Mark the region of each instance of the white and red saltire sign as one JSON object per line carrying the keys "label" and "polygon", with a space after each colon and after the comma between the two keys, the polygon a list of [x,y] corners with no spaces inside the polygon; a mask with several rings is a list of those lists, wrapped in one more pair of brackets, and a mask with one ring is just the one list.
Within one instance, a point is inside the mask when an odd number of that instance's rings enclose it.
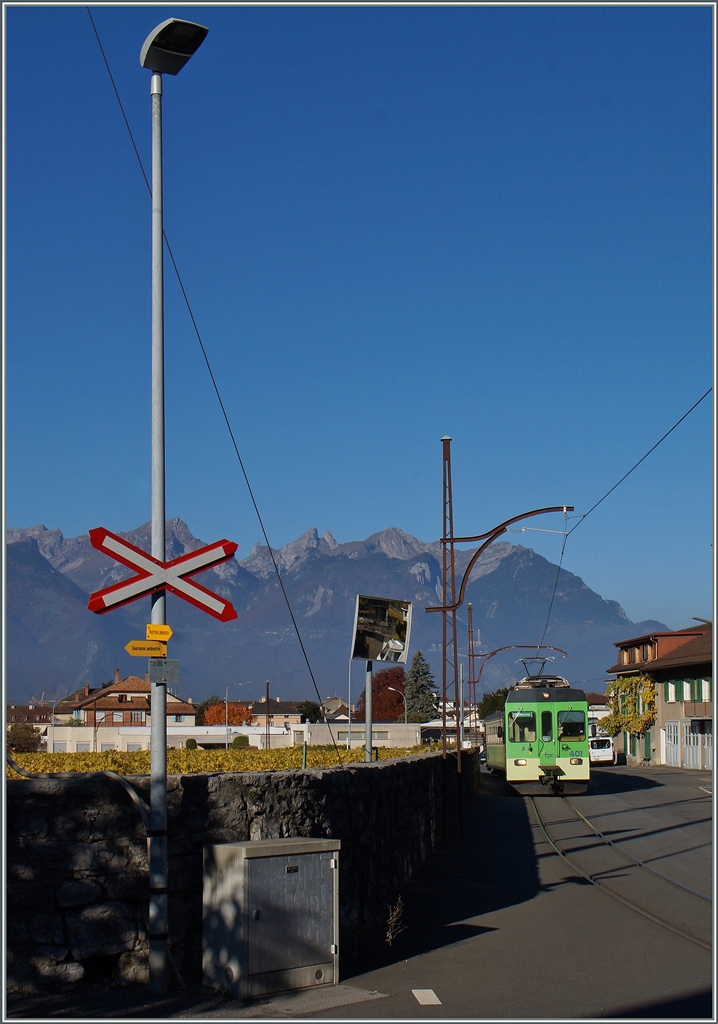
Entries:
{"label": "white and red saltire sign", "polygon": [[88,610],[101,614],[159,590],[167,590],[220,620],[228,621],[238,617],[232,604],[187,577],[233,558],[238,544],[224,539],[166,562],[162,562],[104,528],[100,527],[89,531],[90,540],[93,547],[135,571],[136,575],[90,595]]}

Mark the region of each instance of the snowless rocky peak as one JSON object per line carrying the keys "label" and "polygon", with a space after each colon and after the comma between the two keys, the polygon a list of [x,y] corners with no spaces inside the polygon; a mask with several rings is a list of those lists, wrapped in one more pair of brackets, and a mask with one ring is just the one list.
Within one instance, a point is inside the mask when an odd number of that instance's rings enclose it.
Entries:
{"label": "snowless rocky peak", "polygon": [[[310,551],[317,550],[324,554],[340,546],[330,532],[326,530],[320,539],[317,527],[312,527],[298,538],[278,549],[272,548],[275,562],[280,569],[291,569],[304,559]],[[265,577],[274,571],[268,547],[255,542],[248,558],[238,562],[242,567],[256,575]]]}
{"label": "snowless rocky peak", "polygon": [[371,535],[365,542],[369,552],[381,552],[391,558],[397,558],[403,560],[409,559],[430,549],[431,545],[425,543],[395,527],[390,528]]}

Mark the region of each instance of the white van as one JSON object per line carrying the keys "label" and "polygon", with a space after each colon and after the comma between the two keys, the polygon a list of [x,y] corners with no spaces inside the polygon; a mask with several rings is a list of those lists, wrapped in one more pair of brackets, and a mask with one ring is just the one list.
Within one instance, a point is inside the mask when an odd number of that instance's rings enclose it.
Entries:
{"label": "white van", "polygon": [[591,764],[616,764],[616,754],[614,742],[612,738],[604,736],[597,736],[589,739],[589,755]]}

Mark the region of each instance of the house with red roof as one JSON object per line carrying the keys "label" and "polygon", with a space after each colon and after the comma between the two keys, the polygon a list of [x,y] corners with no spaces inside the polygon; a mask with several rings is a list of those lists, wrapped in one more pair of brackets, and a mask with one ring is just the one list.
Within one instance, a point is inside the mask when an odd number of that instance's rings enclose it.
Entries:
{"label": "house with red roof", "polygon": [[618,650],[617,662],[608,671],[617,675],[646,675],[655,682],[657,689],[655,723],[642,739],[626,735],[622,738],[628,762],[664,764],[687,768],[711,770],[713,765],[712,738],[713,671],[712,664],[712,623],[696,619],[696,625],[672,632],[658,632],[615,643]]}

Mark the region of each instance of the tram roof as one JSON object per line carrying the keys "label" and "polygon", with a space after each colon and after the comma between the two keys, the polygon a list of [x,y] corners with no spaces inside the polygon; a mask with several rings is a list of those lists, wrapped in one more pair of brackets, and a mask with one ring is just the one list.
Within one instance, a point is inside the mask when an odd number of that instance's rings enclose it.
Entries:
{"label": "tram roof", "polygon": [[506,697],[506,703],[517,703],[525,705],[532,704],[558,702],[564,703],[571,702],[586,702],[586,693],[582,690],[570,687],[554,687],[548,686],[544,688],[531,686],[531,688],[514,688],[509,691]]}

